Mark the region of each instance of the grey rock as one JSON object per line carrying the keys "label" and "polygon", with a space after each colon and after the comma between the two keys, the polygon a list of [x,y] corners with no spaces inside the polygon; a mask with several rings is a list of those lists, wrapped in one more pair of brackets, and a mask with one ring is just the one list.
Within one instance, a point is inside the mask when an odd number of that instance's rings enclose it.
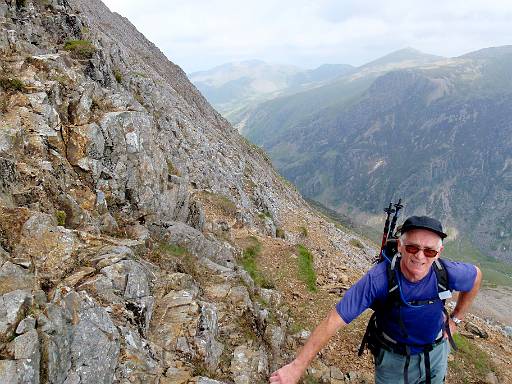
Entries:
{"label": "grey rock", "polygon": [[138,327],[140,334],[145,337],[147,336],[150,323],[153,311],[155,301],[153,296],[144,296],[131,301],[129,300],[126,301],[126,308],[133,313],[133,319],[135,323]]}
{"label": "grey rock", "polygon": [[83,125],[88,123],[91,116],[91,108],[93,100],[92,96],[98,86],[95,82],[90,82],[81,84],[81,89],[79,89],[80,95],[78,102],[71,103],[69,111],[72,119],[72,122],[76,125]]}
{"label": "grey rock", "polygon": [[65,273],[68,268],[71,268],[74,262],[72,255],[78,242],[77,234],[71,230],[62,227],[57,225],[56,217],[47,214],[36,212],[23,224],[20,241],[14,251],[14,256],[29,254],[31,255],[40,276],[55,279],[61,278]]}
{"label": "grey rock", "polygon": [[236,271],[244,283],[248,288],[248,290],[252,293],[256,292],[255,291],[256,286],[253,279],[251,277],[248,272],[241,268]]}
{"label": "grey rock", "polygon": [[23,334],[31,330],[35,329],[36,322],[35,318],[30,316],[24,319],[19,323],[17,329],[16,327],[16,332],[19,336],[19,334]]}
{"label": "grey rock", "polygon": [[81,381],[79,374],[76,372],[70,372],[66,378],[63,384],[80,384],[80,379]]}
{"label": "grey rock", "polygon": [[499,381],[495,374],[492,372],[488,372],[485,377],[483,382],[486,384],[499,384]]}
{"label": "grey rock", "polygon": [[124,305],[124,300],[122,296],[122,291],[116,290],[114,287],[110,278],[102,274],[100,274],[88,279],[78,286],[76,288],[77,291],[86,291],[95,296],[110,303],[114,303]]}
{"label": "grey rock", "polygon": [[0,296],[0,340],[4,340],[8,339],[17,326],[19,322],[23,317],[24,312],[32,303],[32,296],[29,290],[16,290]]}
{"label": "grey rock", "polygon": [[134,382],[142,375],[159,375],[161,370],[157,361],[155,360],[147,341],[141,337],[140,333],[128,327],[121,326],[119,329],[125,343],[122,353],[124,357],[119,363],[116,368],[116,379],[121,381],[125,380],[130,382]]}
{"label": "grey rock", "polygon": [[271,289],[259,288],[258,292],[263,300],[264,300],[270,305],[276,308],[280,307],[282,303],[282,299],[281,295],[278,291]]}
{"label": "grey rock", "polygon": [[264,219],[264,230],[267,235],[272,237],[276,237],[276,233],[277,229],[275,224],[273,220],[270,218],[265,216]]}
{"label": "grey rock", "polygon": [[359,372],[355,371],[349,371],[346,375],[346,381],[351,382],[352,382],[356,381],[359,377],[360,376]]}
{"label": "grey rock", "polygon": [[127,259],[133,259],[134,255],[133,251],[129,248],[125,246],[118,246],[116,247],[112,247],[108,248],[102,253],[92,259],[91,261],[96,267],[100,269],[113,264],[117,263],[122,260]]}
{"label": "grey rock", "polygon": [[92,299],[84,292],[77,293],[69,290],[62,292],[58,292],[53,302],[47,305],[48,320],[41,318],[43,322],[42,330],[44,330],[43,347],[48,358],[48,371],[51,382],[62,383],[69,374],[71,367],[80,378],[80,383],[108,383],[112,382],[120,348],[119,334],[106,310],[96,305]]}
{"label": "grey rock", "polygon": [[179,337],[177,338],[176,347],[176,351],[183,353],[187,355],[192,355],[192,351],[185,337]]}
{"label": "grey rock", "polygon": [[129,238],[133,239],[142,240],[146,240],[150,238],[150,234],[148,229],[144,226],[139,224],[134,224],[136,225],[127,226],[129,227],[125,228],[127,234]]}
{"label": "grey rock", "polygon": [[311,333],[310,331],[306,330],[302,330],[300,331],[293,336],[295,337],[302,342],[304,342],[310,337]]}
{"label": "grey rock", "polygon": [[38,306],[42,306],[43,304],[47,303],[47,298],[46,293],[42,290],[38,289],[40,290],[34,290],[33,293],[33,297],[34,305]]}
{"label": "grey rock", "polygon": [[489,336],[487,332],[474,324],[475,323],[467,322],[466,321],[465,328],[466,330],[472,334],[477,336],[481,338],[487,339]]}
{"label": "grey rock", "polygon": [[41,359],[39,345],[38,332],[34,329],[15,338],[14,345],[18,379],[23,383],[32,383],[37,384],[39,383],[40,359]]}
{"label": "grey rock", "polygon": [[15,360],[0,360],[0,383],[7,384],[19,384],[17,374],[17,370],[16,368],[17,364]]}
{"label": "grey rock", "polygon": [[16,290],[29,290],[33,288],[35,284],[34,276],[30,274],[23,268],[9,261],[5,261],[0,268],[0,295]]}
{"label": "grey rock", "polygon": [[237,307],[244,309],[248,308],[252,308],[252,302],[248,291],[246,287],[242,285],[232,287],[229,291],[228,298],[230,303]]}
{"label": "grey rock", "polygon": [[207,369],[211,372],[215,372],[220,360],[220,358],[224,349],[224,345],[217,340],[216,339],[219,331],[218,328],[218,316],[217,309],[214,304],[202,302],[199,303],[201,313],[198,325],[198,331],[195,341],[199,354],[203,356]]}
{"label": "grey rock", "polygon": [[101,273],[111,280],[113,288],[121,292],[126,299],[133,299],[147,296],[150,294],[148,273],[141,264],[131,260],[122,260],[114,264],[101,269]]}
{"label": "grey rock", "polygon": [[280,355],[280,350],[284,342],[285,338],[285,333],[282,327],[272,324],[270,324],[266,327],[264,336],[267,341],[270,345],[275,354]]}
{"label": "grey rock", "polygon": [[195,229],[183,223],[177,222],[168,222],[163,224],[161,228],[152,227],[171,244],[176,244],[187,249],[191,253],[197,257],[209,259],[225,267],[233,269],[234,264],[234,258],[233,251],[225,246],[226,245],[213,240],[206,239],[202,233]]}
{"label": "grey rock", "polygon": [[9,257],[9,253],[0,245],[0,268]]}
{"label": "grey rock", "polygon": [[196,383],[199,384],[227,384],[227,383],[215,380],[205,377],[198,377]]}
{"label": "grey rock", "polygon": [[178,272],[174,272],[167,276],[167,283],[170,288],[174,290],[183,290],[196,291],[196,295],[199,289],[194,280],[192,276],[188,274]]}
{"label": "grey rock", "polygon": [[344,375],[342,371],[339,368],[335,367],[331,367],[330,370],[330,377],[337,380],[341,380],[340,381],[344,379]]}
{"label": "grey rock", "polygon": [[86,225],[92,221],[90,216],[88,212],[81,207],[74,198],[67,194],[63,194],[57,198],[60,209],[66,213],[66,216],[64,225],[68,228],[75,229]]}
{"label": "grey rock", "polygon": [[202,232],[204,230],[205,222],[205,217],[204,210],[200,203],[196,201],[191,201],[189,205],[189,211],[186,223],[192,227]]}
{"label": "grey rock", "polygon": [[178,337],[185,337],[191,341],[197,332],[200,315],[199,306],[195,299],[196,298],[192,292],[186,290],[176,291],[172,290],[167,294],[156,302],[154,311],[151,320],[150,332],[149,339],[155,344],[166,351],[173,352],[176,347]]}
{"label": "grey rock", "polygon": [[99,213],[102,214],[106,213],[108,209],[107,203],[104,192],[100,190],[96,190],[96,201],[95,205]]}
{"label": "grey rock", "polygon": [[264,349],[255,350],[245,345],[237,346],[234,351],[230,369],[232,373],[234,382],[237,384],[250,384],[262,379],[259,372],[266,374],[268,371],[268,359]]}
{"label": "grey rock", "polygon": [[127,299],[132,299],[144,297],[150,294],[148,278],[148,274],[140,265],[136,264],[137,266],[133,265],[130,271],[127,275],[127,279],[126,288],[123,296]]}
{"label": "grey rock", "polygon": [[160,383],[165,384],[170,383],[168,384],[181,383],[190,383],[193,375],[193,370],[188,367],[183,367],[179,368],[175,367],[169,367],[165,373],[165,378],[160,379]]}
{"label": "grey rock", "polygon": [[99,225],[101,232],[106,234],[113,235],[117,234],[119,231],[119,227],[116,220],[115,219],[110,213],[106,212],[100,217],[100,221]]}
{"label": "grey rock", "polygon": [[509,337],[512,337],[512,326],[505,326],[503,329],[504,333]]}

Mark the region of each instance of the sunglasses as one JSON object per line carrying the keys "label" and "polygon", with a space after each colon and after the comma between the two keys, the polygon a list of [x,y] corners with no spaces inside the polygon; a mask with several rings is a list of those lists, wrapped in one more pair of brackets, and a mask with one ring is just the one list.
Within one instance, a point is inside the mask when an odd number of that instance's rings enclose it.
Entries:
{"label": "sunglasses", "polygon": [[427,248],[422,248],[416,245],[405,245],[405,249],[407,253],[413,254],[417,254],[420,250],[422,250],[425,256],[429,258],[433,258],[437,256],[439,252],[439,251],[433,249]]}

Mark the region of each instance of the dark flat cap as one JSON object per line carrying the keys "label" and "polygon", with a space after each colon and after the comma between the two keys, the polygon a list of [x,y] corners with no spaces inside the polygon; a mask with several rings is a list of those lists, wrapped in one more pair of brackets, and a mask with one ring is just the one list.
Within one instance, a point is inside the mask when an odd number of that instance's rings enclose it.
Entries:
{"label": "dark flat cap", "polygon": [[443,232],[442,224],[437,220],[433,218],[426,216],[412,216],[407,218],[399,230],[401,234],[413,229],[423,229],[428,230],[437,234],[443,239],[447,237],[447,234]]}

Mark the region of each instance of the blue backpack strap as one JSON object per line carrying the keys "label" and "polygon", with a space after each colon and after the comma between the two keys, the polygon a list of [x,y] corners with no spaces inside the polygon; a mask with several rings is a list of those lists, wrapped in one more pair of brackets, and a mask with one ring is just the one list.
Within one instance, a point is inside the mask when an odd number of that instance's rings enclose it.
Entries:
{"label": "blue backpack strap", "polygon": [[389,308],[394,307],[398,307],[398,321],[402,335],[405,339],[409,336],[407,331],[401,315],[401,307],[403,303],[402,301],[398,279],[400,274],[400,265],[401,255],[397,252],[386,266],[386,270],[388,282],[388,293],[387,298],[385,302],[385,306]]}
{"label": "blue backpack strap", "polygon": [[444,329],[447,333],[449,342],[452,348],[456,351],[458,351],[458,348],[453,338],[449,325],[449,315],[447,310],[445,304],[446,299],[452,297],[450,288],[448,274],[444,264],[443,260],[439,258],[433,264],[436,275],[437,280],[438,292],[439,297],[443,302],[443,310],[446,320],[444,325]]}

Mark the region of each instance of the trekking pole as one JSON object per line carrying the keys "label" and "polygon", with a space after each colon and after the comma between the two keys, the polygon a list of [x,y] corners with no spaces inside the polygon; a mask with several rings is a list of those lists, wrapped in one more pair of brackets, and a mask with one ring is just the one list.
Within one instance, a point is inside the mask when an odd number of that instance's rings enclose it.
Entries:
{"label": "trekking pole", "polygon": [[395,211],[392,207],[392,201],[391,203],[390,201],[389,206],[390,207],[384,208],[384,212],[387,213],[387,217],[385,223],[382,240],[381,247],[381,251],[383,248],[387,240],[389,228],[390,228],[390,215]]}
{"label": "trekking pole", "polygon": [[389,238],[393,237],[393,233],[395,229],[396,223],[399,215],[399,211],[404,207],[401,203],[401,199],[400,199],[397,201],[399,202],[394,204],[395,209],[394,211],[394,215],[392,219],[391,225],[389,229],[389,234],[386,236]]}
{"label": "trekking pole", "polygon": [[390,207],[384,208],[384,212],[388,214],[386,219],[383,233],[382,238],[381,248],[379,254],[379,259],[387,240],[390,222],[390,215],[395,211],[392,207],[392,201],[391,203],[390,201],[389,206]]}

